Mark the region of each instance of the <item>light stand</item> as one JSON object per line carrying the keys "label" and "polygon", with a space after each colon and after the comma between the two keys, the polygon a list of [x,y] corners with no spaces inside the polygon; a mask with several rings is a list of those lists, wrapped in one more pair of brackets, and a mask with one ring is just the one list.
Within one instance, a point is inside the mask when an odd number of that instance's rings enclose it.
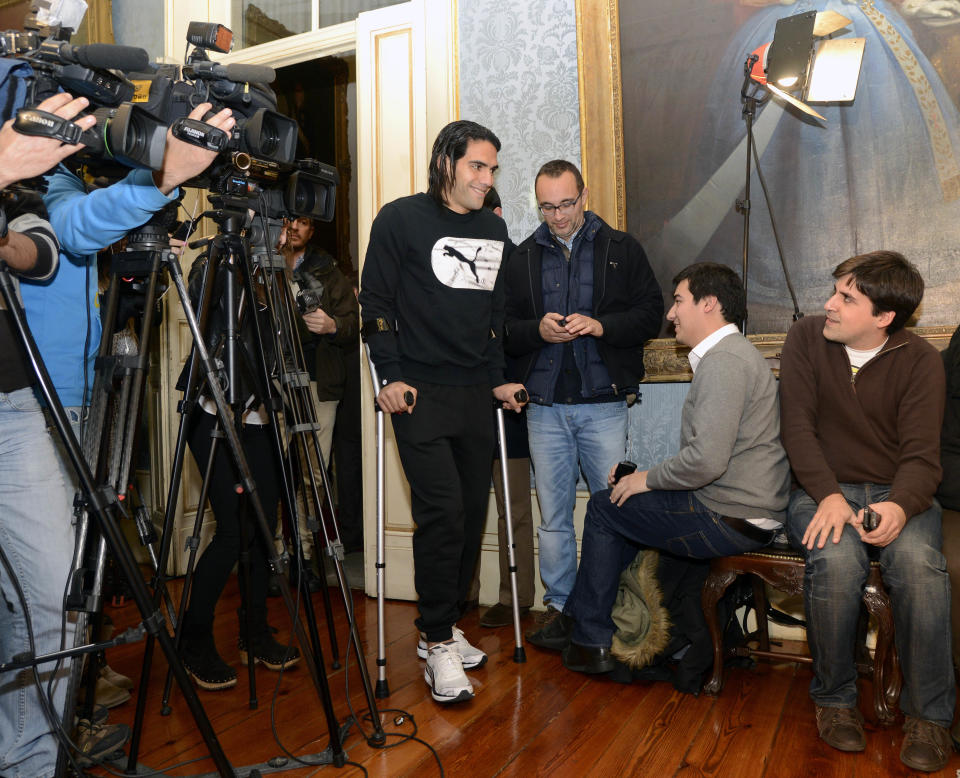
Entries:
{"label": "light stand", "polygon": [[[736,209],[743,215],[742,280],[746,300],[748,296],[750,201],[752,165],[756,167],[770,218],[779,258],[788,290],[794,306],[793,321],[803,317],[790,277],[774,215],[770,194],[761,170],[759,156],[754,142],[753,124],[757,111],[773,94],[809,116],[825,121],[823,116],[785,90],[797,91],[809,102],[850,102],[854,99],[865,42],[864,38],[817,40],[834,34],[850,24],[850,20],[835,12],[811,12],[778,19],[773,41],[760,47],[748,56],[744,65],[744,78],[741,90],[742,115],[746,124],[746,151],[744,197],[736,201]],[[747,321],[745,317],[740,328],[746,335]]]}

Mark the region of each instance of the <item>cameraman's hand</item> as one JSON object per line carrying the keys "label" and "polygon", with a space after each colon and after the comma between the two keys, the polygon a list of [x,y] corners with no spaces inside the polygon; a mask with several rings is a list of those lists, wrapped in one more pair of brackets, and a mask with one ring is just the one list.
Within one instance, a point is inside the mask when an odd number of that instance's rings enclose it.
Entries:
{"label": "cameraman's hand", "polygon": [[[162,170],[153,172],[153,178],[157,187],[164,195],[168,195],[181,184],[203,172],[216,159],[217,153],[182,141],[173,136],[172,132],[168,127]],[[220,129],[229,134],[236,123],[229,108],[225,108],[207,120],[207,124]],[[190,119],[203,120],[204,115],[213,107],[210,103],[202,103],[194,108],[189,115]]]}
{"label": "cameraman's hand", "polygon": [[[4,188],[22,179],[34,177],[46,172],[68,156],[83,148],[83,144],[67,145],[55,139],[22,134],[14,131],[12,119],[5,123],[0,131],[0,188]],[[74,98],[66,93],[59,93],[41,102],[35,108],[71,120],[90,104],[86,97]],[[77,119],[76,123],[83,131],[95,126],[96,119],[92,115]]]}
{"label": "cameraman's hand", "polygon": [[[377,398],[377,403],[385,413],[400,413],[405,412],[411,415],[416,404],[417,390],[404,382],[399,380],[391,382],[380,388]],[[404,396],[408,391],[413,397],[413,403],[408,406]]]}
{"label": "cameraman's hand", "polygon": [[307,328],[310,332],[318,335],[333,334],[337,332],[337,325],[335,320],[329,316],[321,309],[317,309],[307,314],[302,317]]}

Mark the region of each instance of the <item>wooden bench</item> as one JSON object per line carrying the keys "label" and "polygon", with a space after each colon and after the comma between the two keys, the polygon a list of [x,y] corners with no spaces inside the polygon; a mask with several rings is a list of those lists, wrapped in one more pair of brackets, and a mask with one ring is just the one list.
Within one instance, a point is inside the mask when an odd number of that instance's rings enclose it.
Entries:
{"label": "wooden bench", "polygon": [[[722,686],[724,653],[722,643],[722,631],[717,619],[717,603],[730,584],[741,574],[751,574],[757,618],[757,631],[750,636],[759,644],[755,648],[745,644],[734,651],[736,656],[753,656],[808,663],[812,661],[808,655],[782,650],[771,650],[767,620],[767,602],[764,582],[778,590],[791,594],[803,594],[804,560],[801,553],[789,548],[771,547],[759,551],[711,560],[711,569],[702,592],[702,605],[712,640],[714,657],[713,674],[703,688],[707,693],[718,694]],[[894,625],[890,601],[882,582],[878,563],[873,561],[863,594],[863,601],[868,613],[875,617],[878,629],[875,650],[872,659],[863,641],[858,641],[857,667],[860,672],[872,677],[874,710],[879,723],[893,723],[902,681],[894,641]]]}

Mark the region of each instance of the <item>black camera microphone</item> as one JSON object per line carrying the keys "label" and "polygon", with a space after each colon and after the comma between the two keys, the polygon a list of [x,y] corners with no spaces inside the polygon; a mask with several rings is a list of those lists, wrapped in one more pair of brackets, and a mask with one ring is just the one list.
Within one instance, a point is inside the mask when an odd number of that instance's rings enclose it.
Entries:
{"label": "black camera microphone", "polygon": [[98,43],[76,46],[66,43],[55,43],[57,47],[56,51],[60,58],[65,61],[96,69],[117,69],[125,72],[134,71],[143,71],[149,68],[149,56],[143,48],[138,47]]}
{"label": "black camera microphone", "polygon": [[242,64],[215,65],[214,73],[221,73],[221,77],[234,82],[261,83],[268,84],[276,80],[276,73],[273,67],[260,65]]}
{"label": "black camera microphone", "polygon": [[268,84],[275,80],[276,72],[272,67],[259,65],[241,64],[233,64],[223,65],[209,61],[198,61],[184,68],[185,73],[193,78],[204,79],[221,79],[238,83],[261,83]]}

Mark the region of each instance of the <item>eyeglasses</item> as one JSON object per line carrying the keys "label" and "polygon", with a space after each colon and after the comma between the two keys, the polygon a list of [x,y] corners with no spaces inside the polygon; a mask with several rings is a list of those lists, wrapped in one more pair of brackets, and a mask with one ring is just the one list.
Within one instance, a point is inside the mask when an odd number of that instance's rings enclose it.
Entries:
{"label": "eyeglasses", "polygon": [[562,213],[570,211],[575,206],[582,196],[582,190],[574,200],[565,200],[558,204],[543,203],[538,205],[538,210],[545,216],[549,216],[558,211]]}

